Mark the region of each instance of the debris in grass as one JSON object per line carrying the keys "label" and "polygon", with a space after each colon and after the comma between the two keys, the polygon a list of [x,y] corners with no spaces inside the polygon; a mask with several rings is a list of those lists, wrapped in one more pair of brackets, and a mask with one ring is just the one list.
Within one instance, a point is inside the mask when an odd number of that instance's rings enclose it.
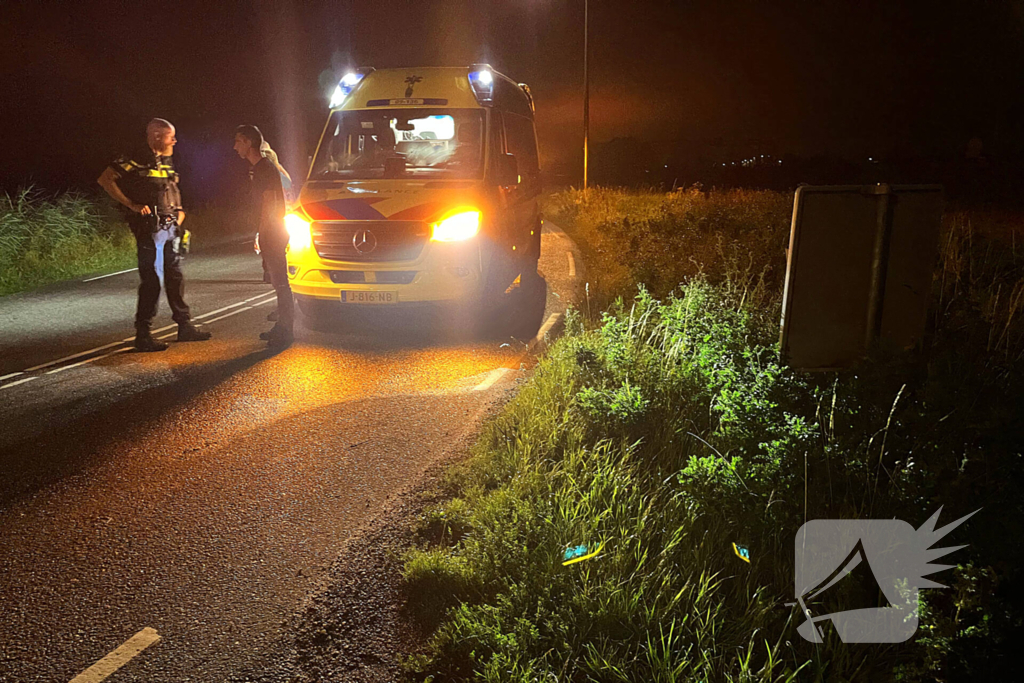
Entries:
{"label": "debris in grass", "polygon": [[732,547],[736,555],[742,560],[748,563],[750,562],[749,548],[739,545],[732,543]]}
{"label": "debris in grass", "polygon": [[587,546],[580,545],[567,549],[564,554],[563,566],[591,559],[597,555],[603,547],[603,543],[600,543],[591,553],[587,554]]}

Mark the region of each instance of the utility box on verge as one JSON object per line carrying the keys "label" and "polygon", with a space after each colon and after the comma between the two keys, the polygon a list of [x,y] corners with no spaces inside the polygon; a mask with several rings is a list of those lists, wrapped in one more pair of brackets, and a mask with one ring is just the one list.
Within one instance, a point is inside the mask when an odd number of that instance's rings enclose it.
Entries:
{"label": "utility box on verge", "polygon": [[863,358],[873,344],[892,349],[906,349],[919,345],[923,339],[943,208],[942,186],[933,185],[878,185],[862,186],[801,186],[796,191],[788,257],[781,326],[781,359],[791,367],[804,370],[832,370],[850,367]]}

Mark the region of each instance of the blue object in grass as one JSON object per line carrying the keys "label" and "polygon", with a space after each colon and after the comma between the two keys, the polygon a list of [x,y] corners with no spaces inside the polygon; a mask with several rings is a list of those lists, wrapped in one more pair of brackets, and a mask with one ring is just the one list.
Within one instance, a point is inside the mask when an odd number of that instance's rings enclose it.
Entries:
{"label": "blue object in grass", "polygon": [[739,558],[748,563],[750,563],[750,556],[748,547],[737,545],[736,543],[732,543],[732,546],[735,553]]}
{"label": "blue object in grass", "polygon": [[579,545],[574,547],[571,547],[565,550],[564,555],[564,560],[569,560],[585,555],[587,551],[587,547],[583,545]]}

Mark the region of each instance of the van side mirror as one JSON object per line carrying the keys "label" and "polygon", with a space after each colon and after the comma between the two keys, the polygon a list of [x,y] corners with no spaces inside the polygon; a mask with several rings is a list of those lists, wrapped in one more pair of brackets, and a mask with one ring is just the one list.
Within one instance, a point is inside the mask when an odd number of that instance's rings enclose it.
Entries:
{"label": "van side mirror", "polygon": [[497,181],[500,186],[507,186],[516,185],[520,182],[517,159],[513,154],[504,154],[497,157]]}

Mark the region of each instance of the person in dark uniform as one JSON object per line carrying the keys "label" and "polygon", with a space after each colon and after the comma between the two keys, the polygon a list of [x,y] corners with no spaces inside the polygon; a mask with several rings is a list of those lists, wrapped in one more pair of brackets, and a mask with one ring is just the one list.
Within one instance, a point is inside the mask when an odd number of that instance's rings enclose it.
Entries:
{"label": "person in dark uniform", "polygon": [[261,154],[262,134],[255,126],[241,125],[235,131],[234,149],[239,156],[251,163],[252,179],[252,200],[259,211],[258,228],[260,249],[277,296],[278,321],[271,330],[260,335],[272,347],[285,348],[293,342],[294,314],[294,304],[288,279],[286,253],[289,237],[284,224],[285,201],[280,173],[273,162]]}
{"label": "person in dark uniform", "polygon": [[172,161],[173,148],[176,143],[174,127],[167,120],[155,118],[147,126],[147,148],[134,156],[120,156],[105,169],[97,181],[101,187],[127,210],[127,221],[136,239],[138,264],[141,281],[139,288],[135,325],[136,329],[135,346],[139,351],[162,351],[168,346],[151,336],[152,321],[156,314],[161,287],[165,290],[174,321],[178,324],[177,341],[203,341],[211,338],[211,333],[197,329],[191,322],[190,310],[184,300],[184,282],[174,241],[183,233],[181,225],[185,218],[178,186],[178,174],[174,171]]}
{"label": "person in dark uniform", "polygon": [[[280,163],[278,156],[265,138],[260,149],[262,155],[270,160],[276,168],[281,178],[286,204],[293,198],[290,195],[292,186],[292,182],[289,174]],[[272,283],[267,266],[266,261],[261,259],[263,270],[263,281],[267,283]],[[267,316],[267,321],[276,322],[278,319],[278,313],[276,309]],[[255,249],[257,254],[260,254],[259,242],[258,223],[256,229]],[[249,176],[251,182],[253,172],[250,164]]]}

